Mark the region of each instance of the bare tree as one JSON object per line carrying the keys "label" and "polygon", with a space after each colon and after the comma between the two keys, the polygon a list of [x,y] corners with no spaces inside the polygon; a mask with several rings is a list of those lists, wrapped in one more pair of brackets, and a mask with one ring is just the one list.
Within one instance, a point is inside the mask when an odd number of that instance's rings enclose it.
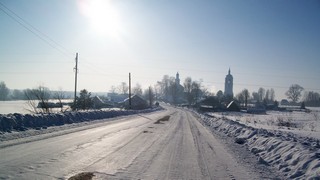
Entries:
{"label": "bare tree", "polygon": [[5,101],[3,100],[7,100],[9,94],[9,90],[6,85],[5,82],[1,81],[0,84],[0,100]]}
{"label": "bare tree", "polygon": [[202,93],[201,88],[201,81],[193,81],[192,84],[192,97],[193,103],[197,103],[200,98]]}
{"label": "bare tree", "polygon": [[269,89],[267,89],[265,93],[264,103],[265,101],[265,103],[269,103],[274,102],[275,94],[275,92],[273,88]]}
{"label": "bare tree", "polygon": [[243,99],[245,99],[243,93],[241,92],[236,95],[236,99],[238,100],[240,104],[244,103],[245,100]]}
{"label": "bare tree", "polygon": [[294,84],[290,86],[288,91],[285,93],[288,98],[292,100],[292,101],[296,103],[299,99],[301,96],[301,94],[304,89],[303,87],[297,84]]}
{"label": "bare tree", "polygon": [[25,95],[28,101],[27,102],[28,106],[29,104],[30,109],[27,109],[31,112],[36,113],[42,112],[40,113],[51,113],[51,108],[49,104],[49,98],[51,97],[51,93],[49,89],[48,88],[43,86],[39,86],[38,88],[29,90],[31,89],[25,91]]}
{"label": "bare tree", "polygon": [[140,84],[138,82],[133,89],[133,94],[140,95],[141,97],[142,93],[142,89]]}
{"label": "bare tree", "polygon": [[156,101],[159,97],[157,96],[159,96],[160,88],[158,82],[155,86],[154,84],[153,92],[154,90],[154,97]]}
{"label": "bare tree", "polygon": [[12,92],[11,97],[11,99],[16,100],[24,100],[25,99],[25,95],[24,95],[23,91],[16,89],[15,88]]}
{"label": "bare tree", "polygon": [[149,105],[151,108],[152,106],[152,105],[154,102],[155,96],[153,88],[150,86],[149,88],[144,91],[144,98],[147,99],[148,99]]}
{"label": "bare tree", "polygon": [[179,85],[175,82],[175,78],[174,77],[170,77],[169,82],[169,90],[171,97],[173,103],[176,104],[178,103],[179,93],[179,87],[178,87]]}
{"label": "bare tree", "polygon": [[208,97],[216,95],[212,92],[209,92],[211,91],[207,88],[209,87],[202,87],[201,89],[203,98],[204,97]]}
{"label": "bare tree", "polygon": [[223,92],[222,90],[219,90],[216,95],[216,96],[218,99],[220,103],[223,99],[223,95],[224,97]]}
{"label": "bare tree", "polygon": [[169,101],[171,94],[172,90],[171,92],[170,87],[173,83],[171,81],[172,77],[171,79],[168,75],[164,75],[162,80],[161,83],[162,88],[164,97],[167,101],[168,99]]}
{"label": "bare tree", "polygon": [[65,93],[60,87],[59,91],[56,91],[53,96],[53,98],[57,100],[60,108],[61,113],[62,112],[64,112],[68,109],[64,110],[63,107],[62,99],[65,99]]}
{"label": "bare tree", "polygon": [[184,82],[184,89],[186,94],[186,98],[188,102],[189,105],[196,103],[200,98],[202,95],[201,85],[201,81],[192,81],[191,77],[187,77]]}
{"label": "bare tree", "polygon": [[265,92],[266,92],[264,88],[260,87],[258,90],[258,94],[259,100],[261,103],[262,101],[263,100],[265,96]]}
{"label": "bare tree", "polygon": [[266,91],[264,100],[267,102],[269,102],[270,98],[270,90],[268,88]]}
{"label": "bare tree", "polygon": [[304,96],[304,100],[308,106],[319,106],[320,104],[320,94],[316,92],[310,91],[306,92],[305,92]]}
{"label": "bare tree", "polygon": [[245,107],[247,107],[249,96],[250,98],[250,94],[248,90],[249,89],[244,89],[242,92],[244,96],[245,100]]}
{"label": "bare tree", "polygon": [[270,99],[273,103],[275,99],[275,92],[273,88],[270,89],[270,93],[269,97],[270,95]]}
{"label": "bare tree", "polygon": [[110,89],[110,91],[109,92],[114,94],[115,93],[117,92],[117,88],[115,86],[111,86]]}
{"label": "bare tree", "polygon": [[191,77],[187,77],[184,82],[184,89],[186,93],[186,98],[188,102],[189,105],[193,104],[192,103],[192,81]]}
{"label": "bare tree", "polygon": [[29,89],[26,89],[22,92],[24,92],[25,98],[28,101],[26,102],[29,108],[26,108],[26,110],[32,113],[38,113],[40,112],[37,107],[37,103],[36,99],[33,95],[33,90]]}
{"label": "bare tree", "polygon": [[245,107],[247,107],[248,101],[249,97],[250,99],[250,94],[248,90],[249,89],[243,89],[237,96],[238,100],[240,103],[244,103],[245,105]]}
{"label": "bare tree", "polygon": [[252,92],[252,96],[253,100],[258,101],[259,101],[259,94],[256,92]]}
{"label": "bare tree", "polygon": [[164,75],[162,79],[162,80],[157,82],[157,96],[161,98],[166,101],[173,102],[175,102],[177,99],[177,94],[178,96],[177,89],[178,89],[175,82],[175,78],[173,77],[167,76],[169,75]]}
{"label": "bare tree", "polygon": [[128,93],[129,88],[126,82],[122,82],[119,87],[119,89],[120,93],[124,94],[128,94]]}
{"label": "bare tree", "polygon": [[149,89],[148,93],[149,91],[149,104],[151,108],[154,102],[154,95],[155,97],[153,89],[150,85]]}

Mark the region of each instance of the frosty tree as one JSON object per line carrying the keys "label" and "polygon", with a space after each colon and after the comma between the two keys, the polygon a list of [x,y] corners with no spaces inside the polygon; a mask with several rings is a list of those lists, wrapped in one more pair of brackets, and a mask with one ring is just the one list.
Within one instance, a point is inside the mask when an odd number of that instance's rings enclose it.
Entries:
{"label": "frosty tree", "polygon": [[7,99],[9,92],[9,90],[6,85],[5,82],[1,81],[0,84],[0,100],[4,101],[5,100]]}
{"label": "frosty tree", "polygon": [[133,89],[133,94],[139,95],[142,96],[142,88],[140,84],[138,82],[135,87]]}
{"label": "frosty tree", "polygon": [[290,86],[289,90],[285,93],[288,98],[292,100],[292,101],[296,103],[299,99],[301,96],[301,94],[304,89],[303,87],[297,84],[294,84]]}

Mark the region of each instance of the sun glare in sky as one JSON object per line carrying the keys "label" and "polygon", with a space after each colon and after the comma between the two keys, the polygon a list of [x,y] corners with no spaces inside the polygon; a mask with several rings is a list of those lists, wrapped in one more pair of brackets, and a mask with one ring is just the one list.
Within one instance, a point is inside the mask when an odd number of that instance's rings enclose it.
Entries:
{"label": "sun glare in sky", "polygon": [[69,92],[74,90],[74,81],[75,53],[79,53],[79,81],[78,85],[79,90],[84,89],[94,92],[102,92],[109,91],[111,86],[116,86],[123,82],[128,82],[128,72],[132,74],[132,85],[139,83],[144,89],[154,85],[166,75],[173,77],[179,72],[182,86],[185,78],[190,77],[194,80],[204,79],[202,85],[214,93],[224,89],[224,80],[230,66],[234,81],[234,94],[240,93],[245,88],[254,93],[261,87],[266,89],[275,88],[277,100],[286,98],[285,93],[291,84],[299,84],[307,91],[319,92],[320,76],[319,66],[320,48],[320,20],[319,1],[304,1],[294,0],[272,1],[244,1],[206,0],[202,1],[182,0],[166,1],[134,0],[75,0],[63,1],[49,0],[45,1],[33,0],[24,1],[0,0],[0,81],[4,81],[9,89],[21,89],[37,87],[38,84],[43,84],[51,89],[61,87]]}
{"label": "sun glare in sky", "polygon": [[88,20],[93,31],[99,35],[107,37],[115,38],[119,38],[121,30],[120,19],[119,13],[118,13],[117,9],[113,6],[112,1],[108,0],[79,0],[78,5],[79,3],[79,8],[81,12]]}

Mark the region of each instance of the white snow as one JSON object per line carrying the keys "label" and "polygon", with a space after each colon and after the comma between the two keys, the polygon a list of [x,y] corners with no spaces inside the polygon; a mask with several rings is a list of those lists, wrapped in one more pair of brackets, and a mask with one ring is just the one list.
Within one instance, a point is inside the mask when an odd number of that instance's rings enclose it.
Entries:
{"label": "white snow", "polygon": [[286,178],[305,179],[320,178],[320,141],[320,109],[314,108],[309,112],[296,111],[290,112],[269,111],[264,115],[250,114],[239,112],[230,112],[208,113],[201,115],[203,124],[208,127],[212,132],[223,133],[233,138],[235,143],[242,144],[248,147],[250,151],[256,155],[260,163],[273,167],[279,170]]}
{"label": "white snow", "polygon": [[[144,113],[149,113],[151,112],[163,110],[162,106],[155,108],[151,108],[143,110],[125,110],[117,108],[113,108],[100,110],[80,111],[74,112],[57,113],[47,114],[8,114],[4,115],[0,114],[0,142],[5,141],[27,137],[42,134],[48,134],[51,136],[55,136],[54,132],[59,131],[69,130],[71,128],[86,126],[98,123],[101,121],[111,121],[119,117],[133,115],[143,116]],[[83,127],[87,129],[91,127]],[[59,133],[56,135],[60,135]]]}
{"label": "white snow", "polygon": [[[312,108],[310,112],[296,111],[289,112],[277,111],[267,111],[267,114],[261,115],[238,112],[226,112],[199,114],[201,123],[214,133],[219,134],[232,139],[235,144],[248,148],[250,152],[256,155],[258,160],[261,165],[270,167],[276,169],[287,179],[316,179],[320,177],[320,124],[319,120],[320,114],[320,108]],[[1,147],[5,147],[26,142],[32,142],[41,139],[45,139],[75,132],[83,129],[87,129],[99,127],[101,122],[117,119],[114,118],[91,121],[91,120],[101,116],[98,112],[85,112],[77,114],[66,114],[61,116],[69,117],[76,116],[80,119],[86,119],[90,122],[82,122],[70,124],[66,124],[62,126],[53,126],[38,130],[31,128],[25,131],[6,133],[0,134]],[[118,113],[112,112],[118,115],[122,115],[137,114],[133,116],[145,116],[141,112],[121,113],[119,109]],[[21,138],[25,141],[20,142],[20,137],[30,137],[28,138]],[[44,134],[40,136],[32,136],[36,134]],[[6,141],[12,139],[17,139],[14,140],[7,143]],[[9,118],[10,114],[5,117]]]}

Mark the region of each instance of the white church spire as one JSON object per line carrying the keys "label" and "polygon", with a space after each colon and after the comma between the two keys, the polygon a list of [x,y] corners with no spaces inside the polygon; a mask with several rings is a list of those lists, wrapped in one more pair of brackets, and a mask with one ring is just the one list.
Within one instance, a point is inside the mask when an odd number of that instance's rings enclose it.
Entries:
{"label": "white church spire", "polygon": [[175,82],[177,83],[175,84],[180,84],[180,82],[179,73],[177,71]]}
{"label": "white church spire", "polygon": [[229,67],[228,73],[225,78],[225,88],[224,95],[226,96],[233,97],[233,76],[231,75],[231,71]]}

